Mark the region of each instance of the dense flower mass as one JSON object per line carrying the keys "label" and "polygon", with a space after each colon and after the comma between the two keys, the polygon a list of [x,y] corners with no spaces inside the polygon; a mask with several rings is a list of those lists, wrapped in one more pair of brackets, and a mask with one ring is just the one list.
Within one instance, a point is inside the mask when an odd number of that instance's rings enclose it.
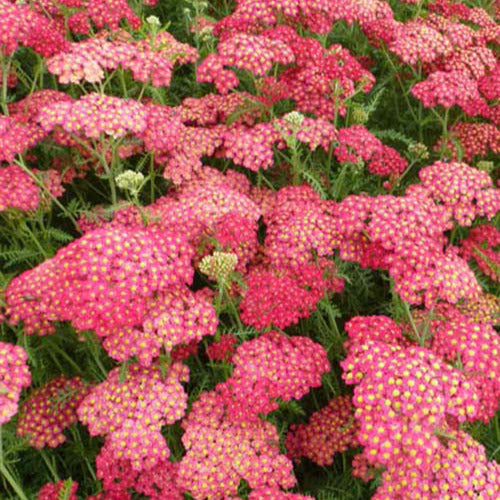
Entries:
{"label": "dense flower mass", "polygon": [[12,281],[7,290],[7,313],[12,324],[24,320],[29,333],[36,333],[39,328],[44,333],[50,332],[50,323],[54,321],[71,321],[78,330],[95,329],[98,335],[105,336],[118,327],[132,326],[143,318],[148,301],[155,293],[176,285],[191,282],[194,273],[190,262],[194,251],[184,239],[177,235],[152,229],[134,230],[103,228],[89,233],[60,250],[54,258],[46,261],[36,268],[23,274]]}
{"label": "dense flower mass", "polygon": [[27,352],[21,347],[5,342],[0,342],[0,426],[8,421],[17,413],[19,400],[22,389],[30,386],[31,382],[31,374],[27,364],[28,356]]}
{"label": "dense flower mass", "polygon": [[244,342],[236,351],[232,359],[235,366],[232,376],[225,382],[219,385],[219,389],[229,397],[229,401],[237,408],[244,406],[247,414],[268,413],[278,407],[277,398],[287,401],[301,398],[313,387],[321,386],[322,375],[331,368],[324,348],[307,337],[290,337],[275,331],[270,331],[253,340]]}
{"label": "dense flower mass", "polygon": [[500,334],[500,230],[500,182],[496,159],[500,150],[500,3],[489,0],[164,0],[0,0],[0,465],[2,498],[53,500],[306,500],[347,497],[354,500],[498,500],[500,496]]}
{"label": "dense flower mass", "polygon": [[420,170],[419,175],[423,185],[434,200],[451,211],[455,220],[462,225],[470,225],[475,218],[484,216],[491,220],[500,209],[500,191],[493,187],[493,182],[488,173],[471,167],[464,163],[453,162],[449,163],[439,161]]}
{"label": "dense flower mass", "polygon": [[147,366],[159,355],[162,348],[169,354],[176,345],[186,344],[192,341],[199,341],[204,335],[214,335],[216,331],[218,322],[213,305],[205,298],[201,292],[193,293],[188,287],[173,287],[151,300],[147,305],[147,311],[141,325],[127,326],[111,331],[104,341],[104,347],[113,358],[123,361],[134,355],[138,356],[140,363]]}
{"label": "dense flower mass", "polygon": [[89,387],[79,376],[69,379],[62,377],[57,377],[41,387],[33,391],[21,407],[18,423],[17,432],[20,436],[26,437],[31,445],[39,449],[45,446],[56,447],[65,442],[66,437],[63,431],[77,421],[77,409],[89,391]]}
{"label": "dense flower mass", "polygon": [[182,438],[186,453],[180,464],[179,473],[179,483],[185,490],[189,490],[196,500],[208,498],[222,498],[227,495],[236,495],[240,479],[245,479],[252,489],[266,487],[278,487],[289,488],[295,485],[296,481],[292,469],[292,463],[279,451],[279,438],[276,428],[270,423],[259,418],[248,421],[243,418],[237,421],[230,418],[228,412],[231,408],[225,400],[215,392],[204,392],[195,403],[187,418],[182,423],[185,432]]}
{"label": "dense flower mass", "polygon": [[112,370],[105,381],[93,388],[78,408],[78,419],[88,426],[91,435],[106,435],[107,443],[115,459],[128,459],[135,470],[150,469],[170,456],[170,451],[165,440],[160,431],[162,426],[172,424],[183,417],[187,406],[187,396],[181,383],[189,379],[189,370],[184,364],[173,364],[164,375],[161,366],[155,365],[145,368],[136,364],[128,367],[124,378],[119,367]]}
{"label": "dense flower mass", "polygon": [[138,134],[144,131],[147,125],[147,113],[145,107],[137,101],[91,93],[77,101],[69,102],[58,102],[44,107],[38,116],[38,120],[44,130],[48,132],[59,126],[65,131],[69,133],[81,134],[87,137],[98,139],[101,133],[116,138],[124,137],[128,132]]}

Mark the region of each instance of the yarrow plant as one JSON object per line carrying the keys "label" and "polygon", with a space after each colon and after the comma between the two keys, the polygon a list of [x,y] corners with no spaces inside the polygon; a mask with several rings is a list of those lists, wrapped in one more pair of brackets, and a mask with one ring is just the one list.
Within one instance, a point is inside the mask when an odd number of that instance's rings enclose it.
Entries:
{"label": "yarrow plant", "polygon": [[404,500],[500,499],[499,222],[500,80],[498,6],[489,0],[185,0],[0,0],[0,498],[7,500],[313,500]]}

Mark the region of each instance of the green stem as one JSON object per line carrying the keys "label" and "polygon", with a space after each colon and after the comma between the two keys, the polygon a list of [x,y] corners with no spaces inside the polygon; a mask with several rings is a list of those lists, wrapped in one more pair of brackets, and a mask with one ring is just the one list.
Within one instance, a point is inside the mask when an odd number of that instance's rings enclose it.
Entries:
{"label": "green stem", "polygon": [[78,223],[72,215],[59,201],[50,191],[26,165],[21,155],[19,155],[19,160],[15,160],[14,163],[21,167],[36,183],[40,188],[43,191],[50,197],[54,204],[58,206],[62,211],[70,220],[73,224],[76,229],[81,235],[82,231]]}
{"label": "green stem", "polygon": [[2,427],[0,424],[0,473],[6,480],[18,496],[20,500],[28,500],[28,499],[23,490],[14,477],[10,472],[8,468],[4,462],[3,445],[2,436]]}
{"label": "green stem", "polygon": [[42,449],[41,451],[40,449],[40,454],[42,457],[53,478],[55,482],[59,482],[60,478],[54,466],[48,458],[44,449]]}

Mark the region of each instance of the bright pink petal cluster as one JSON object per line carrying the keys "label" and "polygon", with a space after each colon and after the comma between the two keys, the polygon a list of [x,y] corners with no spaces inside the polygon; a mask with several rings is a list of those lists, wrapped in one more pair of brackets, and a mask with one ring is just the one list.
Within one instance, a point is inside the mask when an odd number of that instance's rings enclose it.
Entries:
{"label": "bright pink petal cluster", "polygon": [[26,438],[33,447],[40,449],[45,446],[56,447],[65,442],[66,438],[63,431],[77,421],[77,408],[89,392],[89,386],[79,376],[69,379],[61,376],[53,379],[45,385],[34,390],[20,408],[17,430],[17,434]]}
{"label": "bright pink petal cluster", "polygon": [[227,413],[231,409],[224,398],[213,391],[203,393],[195,403],[187,418],[181,423],[185,432],[181,439],[187,452],[180,463],[179,474],[179,483],[185,490],[189,490],[196,500],[202,500],[206,498],[223,498],[227,495],[236,495],[241,478],[245,479],[253,489],[265,487],[277,487],[290,488],[296,484],[291,461],[279,451],[279,438],[276,428],[269,422],[259,419],[234,421]]}
{"label": "bright pink petal cluster", "polygon": [[92,436],[101,435],[106,436],[108,445],[115,459],[128,459],[135,470],[149,469],[168,458],[170,453],[166,442],[161,433],[161,426],[172,424],[183,417],[187,406],[187,395],[181,383],[189,379],[189,369],[185,365],[177,363],[164,370],[160,366],[142,367],[136,364],[129,366],[123,376],[120,366],[110,371],[106,380],[93,388],[78,408],[78,417],[81,422],[87,425]]}
{"label": "bright pink petal cluster", "polygon": [[78,101],[66,102],[58,102],[45,106],[38,116],[38,120],[44,130],[49,132],[60,126],[65,132],[78,134],[90,138],[98,139],[101,133],[115,138],[120,138],[129,133],[140,134],[147,128],[147,111],[144,105],[134,100],[123,99],[118,97],[108,96],[96,93],[91,93],[81,97]]}
{"label": "bright pink petal cluster", "polygon": [[162,348],[169,353],[178,345],[200,340],[204,335],[214,335],[217,329],[218,319],[212,303],[204,297],[202,293],[194,293],[186,286],[171,288],[155,297],[147,305],[148,310],[141,324],[120,328],[110,333],[104,340],[104,347],[112,357],[120,361],[125,361],[132,356],[137,355],[142,366],[149,366],[156,357],[158,357]]}
{"label": "bright pink petal cluster", "polygon": [[237,407],[246,407],[249,412],[254,414],[263,413],[268,413],[278,408],[277,397],[284,401],[301,398],[313,387],[319,387],[322,383],[322,375],[330,370],[330,365],[326,351],[321,345],[304,336],[288,337],[284,334],[276,331],[269,331],[254,339],[245,342],[237,348],[232,360],[235,366],[232,376],[217,388],[229,398],[229,402]]}
{"label": "bright pink petal cluster", "polygon": [[11,419],[17,413],[20,396],[22,389],[31,386],[31,374],[27,363],[28,359],[28,354],[22,347],[12,344],[4,342],[0,342],[0,425],[2,425]]}
{"label": "bright pink petal cluster", "polygon": [[485,216],[489,219],[493,218],[500,209],[500,190],[493,187],[493,181],[487,172],[476,169],[464,163],[439,161],[420,169],[419,176],[423,185],[435,202],[445,207],[451,211],[455,220],[461,225],[467,226],[472,224],[474,218]]}

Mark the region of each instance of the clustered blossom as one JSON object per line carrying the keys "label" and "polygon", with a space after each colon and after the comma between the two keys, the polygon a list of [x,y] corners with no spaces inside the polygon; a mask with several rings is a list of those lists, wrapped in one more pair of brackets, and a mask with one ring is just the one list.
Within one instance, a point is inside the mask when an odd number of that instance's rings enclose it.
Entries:
{"label": "clustered blossom", "polygon": [[277,487],[290,488],[296,483],[291,462],[286,456],[280,453],[278,432],[272,424],[259,418],[248,420],[232,420],[228,414],[231,406],[219,395],[215,391],[202,393],[200,397],[194,404],[188,416],[181,424],[185,432],[181,438],[186,452],[180,463],[178,482],[185,490],[189,490],[196,500],[202,500],[206,498],[223,498],[230,495],[236,495],[241,478],[245,479],[252,489],[267,487]]}
{"label": "clustered blossom", "polygon": [[6,211],[10,208],[18,209],[24,211],[33,211],[38,208],[40,201],[40,188],[31,176],[27,173],[18,165],[9,165],[5,167],[0,167],[0,212]]}
{"label": "clustered blossom", "polygon": [[253,326],[258,329],[274,326],[284,328],[298,322],[301,318],[309,316],[320,300],[324,298],[328,291],[341,291],[343,287],[343,281],[338,279],[329,280],[325,275],[325,271],[322,267],[312,263],[306,263],[298,267],[282,267],[276,268],[259,266],[250,270],[246,276],[247,289],[240,304],[241,312],[241,318],[245,323]]}
{"label": "clustered blossom", "polygon": [[357,436],[358,426],[354,418],[354,407],[349,396],[339,396],[331,399],[327,406],[313,413],[308,423],[290,426],[287,436],[286,445],[288,452],[288,456],[295,460],[305,457],[322,466],[332,465],[335,454],[343,452],[350,448],[354,448],[358,446]]}
{"label": "clustered blossom", "polygon": [[330,369],[330,364],[328,360],[326,350],[319,344],[306,337],[288,337],[284,334],[274,331],[269,331],[255,339],[247,341],[238,347],[231,361],[235,366],[232,376],[225,382],[218,385],[218,390],[222,391],[237,408],[245,407],[245,411],[250,414],[267,413],[278,408],[277,397],[285,401],[302,398],[311,388],[320,386],[322,382],[322,375]]}
{"label": "clustered blossom", "polygon": [[416,304],[424,303],[429,306],[439,298],[455,303],[461,298],[476,298],[481,290],[472,271],[464,260],[458,257],[456,248],[452,247],[445,249],[446,238],[443,233],[452,227],[449,208],[435,205],[426,189],[413,189],[405,196],[380,195],[376,197],[364,195],[351,195],[338,204],[334,212],[338,232],[342,236],[339,248],[342,259],[359,262],[363,267],[386,268],[395,281],[395,288],[405,301]]}
{"label": "clustered blossom", "polygon": [[79,83],[83,80],[96,83],[102,81],[105,77],[105,70],[112,71],[120,67],[131,70],[135,79],[146,83],[151,81],[154,86],[169,86],[176,62],[183,64],[196,61],[198,54],[195,48],[179,42],[168,32],[163,32],[156,34],[155,38],[136,41],[125,33],[111,35],[105,32],[101,32],[98,37],[72,43],[68,50],[59,53],[48,59],[47,64],[50,72],[59,76],[60,83]]}
{"label": "clustered blossom", "polygon": [[382,176],[390,175],[397,176],[401,175],[406,169],[408,165],[407,160],[399,154],[397,150],[384,144],[372,133],[363,125],[353,125],[353,126],[338,130],[338,145],[335,149],[335,155],[339,162],[344,163],[344,162],[357,163],[362,160],[367,163],[369,171],[374,174]]}
{"label": "clustered blossom", "polygon": [[71,321],[74,327],[81,331],[94,329],[99,336],[106,336],[116,328],[134,325],[142,320],[149,300],[158,292],[180,284],[191,283],[194,271],[191,265],[191,259],[194,251],[180,235],[153,229],[131,229],[107,227],[90,232],[59,250],[55,257],[22,274],[11,281],[6,292],[7,314],[11,323],[16,324],[23,319],[27,333],[52,333],[51,323],[55,321]]}
{"label": "clustered blossom", "polygon": [[341,364],[344,370],[343,379],[349,384],[357,384],[354,390],[353,403],[356,408],[355,416],[360,426],[358,437],[361,444],[365,446],[363,454],[371,464],[379,466],[399,463],[399,459],[405,460],[412,469],[424,471],[432,466],[437,451],[442,447],[436,431],[454,430],[454,422],[461,423],[476,416],[479,406],[479,398],[475,387],[462,372],[448,365],[438,357],[426,349],[418,347],[404,348],[370,340],[364,343],[351,346],[348,356]]}
{"label": "clustered blossom", "polygon": [[414,85],[412,89],[412,93],[417,99],[421,100],[424,107],[435,107],[439,105],[445,108],[450,108],[455,105],[459,106],[469,115],[474,116],[484,113],[487,108],[487,104],[481,96],[478,89],[476,80],[472,79],[468,74],[461,71],[454,70],[449,72],[437,71],[431,73],[427,79]]}
{"label": "clustered blossom", "polygon": [[91,93],[81,97],[78,101],[66,102],[57,102],[43,107],[38,117],[38,121],[46,132],[50,132],[59,125],[66,132],[70,133],[81,134],[89,138],[99,138],[101,133],[117,138],[122,137],[129,133],[139,134],[145,130],[147,125],[147,112],[144,106],[137,101],[102,95],[97,93]]}
{"label": "clustered blossom", "polygon": [[403,62],[414,65],[419,61],[426,63],[430,63],[441,57],[445,57],[449,55],[454,51],[451,43],[448,38],[443,35],[436,29],[419,21],[414,21],[398,25],[397,31],[391,35],[395,38],[389,45],[390,50],[399,56]]}
{"label": "clustered blossom", "polygon": [[306,495],[285,492],[277,488],[269,487],[265,488],[260,488],[252,490],[248,497],[248,500],[313,500],[313,497]]}
{"label": "clustered blossom", "polygon": [[19,436],[26,437],[31,445],[40,450],[43,446],[56,447],[65,442],[66,438],[63,431],[77,421],[77,409],[89,391],[89,387],[79,376],[69,379],[61,376],[53,379],[45,385],[34,390],[20,408],[17,432]]}
{"label": "clustered blossom", "polygon": [[[477,156],[485,157],[489,151],[495,154],[500,154],[500,130],[494,124],[484,123],[475,123],[459,122],[451,127],[450,132],[452,138],[447,141],[447,147],[451,152],[452,158],[456,160],[459,153],[453,139],[459,140],[462,148],[465,160],[470,162]],[[439,151],[442,147],[442,138],[436,144],[435,149]]]}
{"label": "clustered blossom", "polygon": [[0,50],[4,51],[8,54],[15,52],[20,45],[28,46],[32,47],[35,51],[46,57],[54,54],[67,47],[68,42],[64,37],[64,24],[48,18],[32,9],[30,5],[25,5],[18,3],[13,3],[8,0],[0,0],[0,9],[2,13],[2,18],[0,22]]}
{"label": "clustered blossom", "polygon": [[31,123],[26,123],[14,117],[1,115],[0,118],[0,161],[4,161],[13,162],[17,154],[21,154],[26,150],[34,146],[47,135],[38,125]]}
{"label": "clustered blossom", "polygon": [[464,373],[470,380],[476,383],[480,404],[475,418],[488,422],[494,415],[498,408],[500,400],[500,364],[497,359],[500,351],[500,343],[498,335],[493,327],[486,323],[478,323],[465,317],[457,310],[451,307],[441,307],[437,312],[437,317],[430,317],[430,326],[431,338],[428,345],[432,351],[450,362],[459,362]]}
{"label": "clustered blossom", "polygon": [[140,363],[145,366],[151,365],[153,359],[158,357],[162,348],[169,354],[175,346],[199,340],[206,335],[215,335],[218,323],[215,310],[211,302],[204,297],[201,291],[194,293],[187,287],[173,287],[153,298],[147,306],[148,310],[141,324],[116,329],[106,337],[103,344],[109,355],[120,361],[125,361],[132,356],[138,356]]}
{"label": "clustered blossom", "polygon": [[19,400],[22,389],[31,386],[31,376],[29,368],[27,364],[28,358],[27,352],[21,347],[10,343],[0,342],[0,425],[2,425],[11,419],[17,413]]}
{"label": "clustered blossom", "polygon": [[488,173],[474,168],[464,163],[439,161],[421,169],[419,174],[422,184],[434,200],[451,211],[455,220],[462,225],[471,225],[476,217],[485,216],[489,219],[493,218],[500,209],[500,191],[493,187],[493,182]]}
{"label": "clustered blossom", "polygon": [[160,366],[142,367],[135,364],[128,367],[125,377],[122,377],[120,366],[110,371],[106,380],[93,388],[78,408],[78,417],[81,422],[87,425],[92,436],[104,435],[115,459],[129,459],[134,470],[150,469],[169,457],[170,452],[161,431],[163,425],[172,424],[183,417],[187,406],[187,396],[181,383],[189,379],[189,369],[183,364],[173,364],[164,375]]}
{"label": "clustered blossom", "polygon": [[273,264],[286,267],[291,266],[298,267],[313,261],[313,253],[321,257],[333,254],[335,248],[340,242],[340,236],[335,226],[333,214],[335,203],[330,200],[323,200],[317,192],[307,185],[300,186],[287,186],[276,193],[273,208],[266,212],[264,219],[267,227],[265,252]]}
{"label": "clustered blossom", "polygon": [[133,468],[131,460],[125,459],[116,459],[109,445],[105,444],[101,449],[96,461],[97,477],[103,481],[105,500],[114,500],[116,494],[116,500],[122,500],[129,497],[131,489],[148,496],[152,500],[181,500],[185,497],[177,484],[177,479],[179,464],[166,459],[158,461],[152,468],[139,471]]}
{"label": "clustered blossom", "polygon": [[37,500],[52,500],[56,499],[73,500],[78,500],[77,494],[78,486],[79,486],[78,482],[71,480],[62,480],[57,483],[47,483],[42,487],[37,496]]}
{"label": "clustered blossom", "polygon": [[483,224],[473,228],[466,239],[462,240],[459,251],[462,256],[467,260],[474,258],[483,272],[492,279],[496,281],[500,281],[500,252],[497,250],[500,245],[500,232],[493,224]]}
{"label": "clustered blossom", "polygon": [[417,470],[403,457],[388,466],[382,477],[383,481],[372,498],[376,500],[404,500],[410,495],[415,498],[427,498],[431,500],[467,498],[481,498],[487,500],[495,500],[500,493],[500,483],[499,479],[500,467],[495,461],[489,461],[484,447],[465,432],[458,430],[448,430],[444,436],[440,438],[443,444],[433,452],[432,462],[430,466]]}

